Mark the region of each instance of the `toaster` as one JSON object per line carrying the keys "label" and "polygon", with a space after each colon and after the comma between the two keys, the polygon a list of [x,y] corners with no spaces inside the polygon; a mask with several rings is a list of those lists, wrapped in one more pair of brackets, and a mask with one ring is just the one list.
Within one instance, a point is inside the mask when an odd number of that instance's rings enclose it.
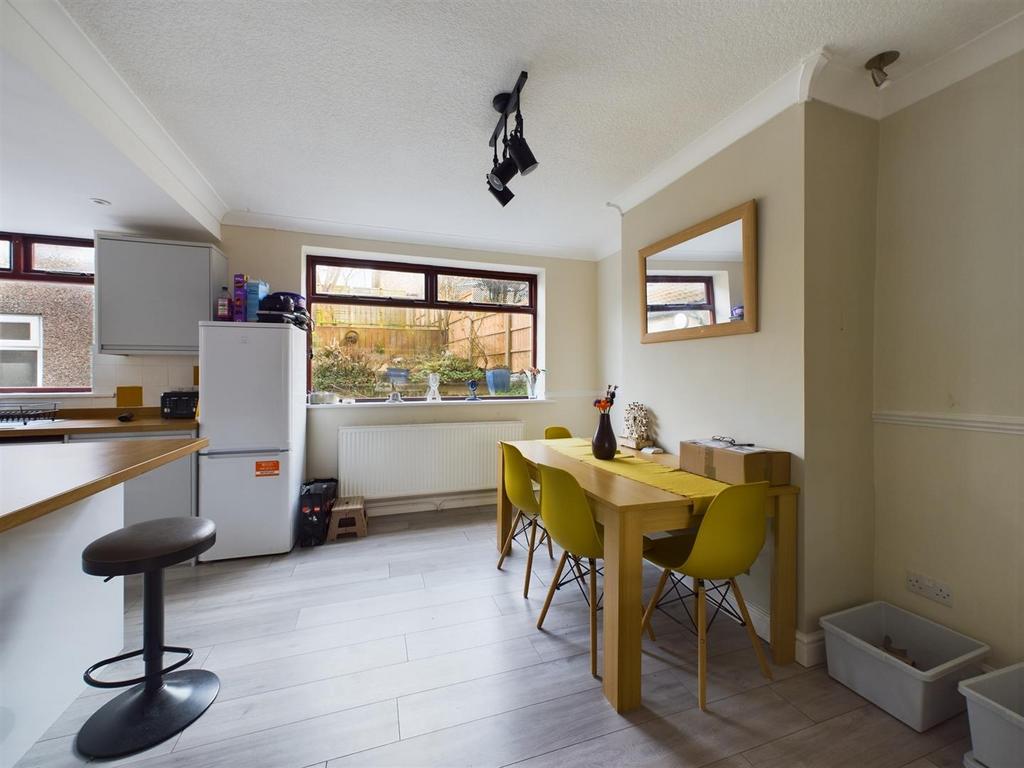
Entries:
{"label": "toaster", "polygon": [[161,417],[168,419],[195,419],[198,406],[199,393],[195,391],[170,391],[161,394]]}

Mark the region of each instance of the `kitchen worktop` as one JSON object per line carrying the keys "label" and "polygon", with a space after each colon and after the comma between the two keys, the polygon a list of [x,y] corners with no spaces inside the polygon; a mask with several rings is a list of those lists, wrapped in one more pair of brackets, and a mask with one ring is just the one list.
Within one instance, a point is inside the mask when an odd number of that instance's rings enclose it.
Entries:
{"label": "kitchen worktop", "polygon": [[[0,445],[0,533],[24,524],[176,460],[197,452],[209,444],[205,438],[164,439],[151,440],[84,442],[80,443]],[[182,420],[172,420],[175,425],[189,423]],[[93,431],[108,431],[96,427]]]}
{"label": "kitchen worktop", "polygon": [[0,423],[0,441],[32,437],[57,436],[73,434],[122,432],[127,433],[148,432],[193,431],[198,429],[198,422],[193,419],[166,419],[148,416],[136,416],[133,420],[126,422],[117,421],[116,415],[83,418],[79,417],[60,415],[56,421],[35,421],[25,425],[13,425]]}

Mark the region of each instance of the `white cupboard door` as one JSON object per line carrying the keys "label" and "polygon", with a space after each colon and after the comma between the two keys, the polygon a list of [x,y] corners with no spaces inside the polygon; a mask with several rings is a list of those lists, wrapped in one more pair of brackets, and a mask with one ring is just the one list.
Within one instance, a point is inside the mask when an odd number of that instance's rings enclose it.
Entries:
{"label": "white cupboard door", "polygon": [[97,243],[97,300],[98,340],[101,351],[114,353],[140,350],[159,352],[194,353],[198,348],[198,323],[211,317],[211,249],[207,247],[101,238]]}
{"label": "white cupboard door", "polygon": [[291,508],[294,503],[290,492],[291,472],[288,452],[215,455],[201,455],[199,462],[199,515],[214,522],[216,526],[216,542],[211,549],[199,556],[201,561],[284,553],[292,548],[295,538],[294,515]]}

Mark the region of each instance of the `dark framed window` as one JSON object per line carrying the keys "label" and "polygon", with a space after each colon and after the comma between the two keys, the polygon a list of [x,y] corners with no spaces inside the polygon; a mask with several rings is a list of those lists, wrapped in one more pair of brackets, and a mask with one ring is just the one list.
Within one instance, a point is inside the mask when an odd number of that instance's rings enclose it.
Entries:
{"label": "dark framed window", "polygon": [[476,381],[478,397],[513,398],[526,396],[525,369],[536,366],[537,328],[537,278],[531,274],[320,256],[307,258],[306,293],[316,328],[311,335],[309,383],[313,390],[333,391],[341,397],[362,400],[383,400],[396,390],[406,399],[424,399],[430,373],[438,373],[442,399],[460,400],[468,396],[470,381]]}
{"label": "dark framed window", "polygon": [[675,328],[712,325],[716,322],[714,303],[714,284],[712,276],[672,275],[647,275],[647,308],[649,329],[664,330]]}
{"label": "dark framed window", "polygon": [[95,258],[92,240],[0,232],[0,394],[14,392],[86,392],[91,390],[91,380]]}

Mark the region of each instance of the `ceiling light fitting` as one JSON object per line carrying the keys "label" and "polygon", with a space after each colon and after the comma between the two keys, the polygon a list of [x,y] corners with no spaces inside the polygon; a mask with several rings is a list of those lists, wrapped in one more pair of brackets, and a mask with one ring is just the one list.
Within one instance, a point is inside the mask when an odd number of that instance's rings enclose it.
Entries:
{"label": "ceiling light fitting", "polygon": [[97,205],[104,206],[110,206],[113,204],[108,200],[96,197],[91,197],[93,198],[89,198],[91,202]]}
{"label": "ceiling light fitting", "polygon": [[[520,107],[521,92],[528,77],[527,72],[522,71],[513,89],[509,92],[497,93],[492,100],[492,107],[501,114],[489,142],[493,150],[492,169],[487,175],[488,189],[503,207],[515,196],[507,186],[517,173],[525,175],[531,172],[537,167],[538,163],[523,134],[523,119]],[[498,158],[497,145],[499,134],[502,138],[502,159]],[[509,133],[508,120],[514,111],[515,121],[513,130]]]}
{"label": "ceiling light fitting", "polygon": [[900,56],[899,51],[889,50],[878,54],[867,61],[864,66],[870,73],[871,79],[876,88],[883,88],[887,83],[889,76],[885,68],[892,65]]}

